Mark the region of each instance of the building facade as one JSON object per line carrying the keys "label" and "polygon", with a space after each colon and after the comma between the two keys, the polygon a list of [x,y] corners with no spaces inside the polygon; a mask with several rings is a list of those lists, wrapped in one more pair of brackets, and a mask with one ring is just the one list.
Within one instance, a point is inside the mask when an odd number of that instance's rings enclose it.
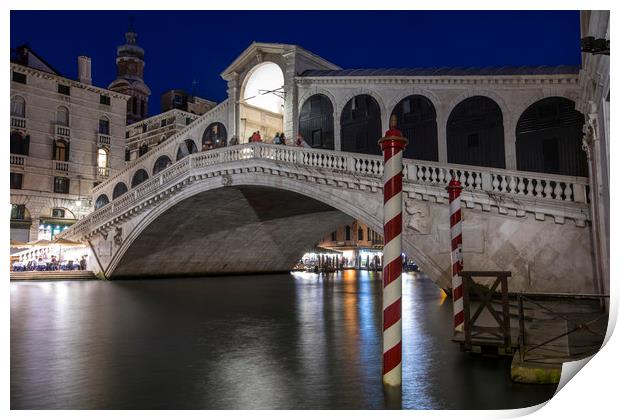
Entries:
{"label": "building facade", "polygon": [[148,117],[148,100],[151,93],[150,89],[144,82],[144,70],[145,64],[144,55],[144,51],[141,47],[137,45],[137,34],[131,24],[125,35],[126,43],[117,48],[117,56],[116,60],[117,72],[117,78],[108,87],[110,90],[130,96],[126,106],[126,120],[127,124],[132,124]]}
{"label": "building facade", "polygon": [[[197,118],[196,114],[191,113],[177,109],[172,109],[149,118],[127,126],[126,129],[126,139],[125,160],[128,161],[134,160],[148,152],[148,151],[172,136],[191,123]],[[187,154],[194,153],[197,149],[196,144],[187,142]],[[184,150],[179,153],[185,153]]]}
{"label": "building facade", "polygon": [[[586,117],[584,128],[583,147],[587,159],[591,196],[591,212],[593,228],[593,248],[596,261],[596,275],[600,282],[599,290],[603,293],[609,294],[610,274],[610,141],[610,63],[609,50],[607,54],[587,52],[582,52],[582,65],[579,75],[579,85],[580,91],[577,107]],[[610,40],[610,11],[581,11],[581,38],[592,37],[598,40]]]}
{"label": "building facade", "polygon": [[11,58],[11,80],[10,95],[11,107],[10,160],[11,238],[20,241],[26,241],[44,238],[48,239],[93,209],[89,194],[93,186],[106,179],[124,166],[125,111],[128,96],[92,85],[90,70],[90,58],[78,57],[78,80],[73,80],[62,76],[44,60],[26,46],[17,48]]}
{"label": "building facade", "polygon": [[193,95],[187,94],[184,90],[178,89],[174,89],[163,93],[161,96],[161,109],[162,113],[172,109],[177,109],[198,115],[202,115],[217,105],[216,102],[212,101]]}
{"label": "building facade", "polygon": [[335,230],[328,236],[324,237],[317,245],[317,247],[340,253],[342,260],[342,266],[346,268],[380,268],[383,245],[383,236],[375,231],[359,220],[354,220],[352,223],[342,226]]}

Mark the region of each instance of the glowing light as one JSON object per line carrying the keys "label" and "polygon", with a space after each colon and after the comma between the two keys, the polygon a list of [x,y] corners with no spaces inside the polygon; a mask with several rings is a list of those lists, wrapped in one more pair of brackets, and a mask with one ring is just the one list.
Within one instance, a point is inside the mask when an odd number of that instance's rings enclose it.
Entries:
{"label": "glowing light", "polygon": [[270,92],[272,91],[281,90],[284,84],[284,79],[282,71],[276,63],[266,62],[255,67],[249,76],[244,91],[244,100],[250,105],[276,113],[282,114],[284,101],[280,94]]}

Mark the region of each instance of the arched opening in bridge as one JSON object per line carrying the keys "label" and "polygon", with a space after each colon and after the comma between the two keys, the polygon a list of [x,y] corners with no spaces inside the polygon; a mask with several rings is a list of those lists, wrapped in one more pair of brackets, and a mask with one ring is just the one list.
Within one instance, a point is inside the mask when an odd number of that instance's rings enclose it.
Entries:
{"label": "arched opening in bridge", "polygon": [[204,151],[226,146],[227,144],[227,131],[225,127],[222,123],[218,122],[214,122],[209,125],[205,130],[202,137],[202,150]]}
{"label": "arched opening in bridge", "polygon": [[189,139],[187,139],[182,143],[180,144],[177,150],[176,160],[178,161],[179,160],[189,155],[197,152],[198,151],[196,145],[193,140]]}
{"label": "arched opening in bridge", "polygon": [[128,189],[125,183],[121,182],[120,182],[115,185],[112,196],[113,200],[119,197],[124,194],[128,191]]}
{"label": "arched opening in bridge", "polygon": [[264,62],[257,65],[249,71],[242,85],[239,106],[239,117],[240,143],[248,142],[253,133],[259,131],[263,141],[273,139],[277,133],[282,133],[284,129],[283,119],[284,107],[284,76],[281,67],[272,62]]}
{"label": "arched opening in bridge", "polygon": [[342,112],[341,119],[341,134],[342,150],[349,152],[363,153],[368,154],[382,154],[377,142],[382,137],[381,128],[381,113],[379,103],[370,95],[364,94],[356,96],[347,102]]}
{"label": "arched opening in bridge", "polygon": [[549,97],[536,102],[528,107],[519,118],[516,129],[516,143],[517,165],[518,170],[559,174],[564,175],[588,177],[587,159],[582,149],[583,126],[585,118],[583,114],[576,110],[574,102],[565,98],[557,97]]}
{"label": "arched opening in bridge", "polygon": [[482,96],[473,96],[462,101],[451,111],[447,124],[447,151],[449,163],[501,168],[505,168],[504,131],[502,111],[498,104],[490,98]]}
{"label": "arched opening in bridge", "polygon": [[299,116],[299,131],[302,136],[309,145],[314,148],[327,149],[334,150],[334,131],[333,106],[328,97],[322,94],[316,94],[307,99],[302,106]]}
{"label": "arched opening in bridge", "polygon": [[173,164],[170,158],[166,155],[162,155],[155,161],[152,172],[153,176],[154,176],[169,166]]}
{"label": "arched opening in bridge", "polygon": [[108,204],[109,202],[107,195],[103,194],[102,194],[96,199],[95,204],[95,210],[96,210]]}
{"label": "arched opening in bridge", "polygon": [[404,157],[407,158],[431,161],[438,161],[438,144],[436,114],[435,108],[430,100],[421,95],[411,95],[400,101],[395,107],[392,114],[396,115],[398,123],[398,127],[402,132],[404,137],[408,139],[409,143],[404,152]]}
{"label": "arched opening in bridge", "polygon": [[230,186],[206,191],[197,191],[194,195],[165,203],[159,212],[144,219],[135,231],[135,237],[130,238],[126,248],[118,256],[118,263],[111,268],[111,277],[123,278],[136,276],[217,273],[276,271],[288,272],[308,249],[312,249],[317,242],[340,226],[352,223],[352,217],[322,202],[302,194],[282,189],[258,186]]}
{"label": "arched opening in bridge", "polygon": [[149,178],[148,174],[144,169],[140,169],[132,176],[131,187],[133,188],[145,181]]}

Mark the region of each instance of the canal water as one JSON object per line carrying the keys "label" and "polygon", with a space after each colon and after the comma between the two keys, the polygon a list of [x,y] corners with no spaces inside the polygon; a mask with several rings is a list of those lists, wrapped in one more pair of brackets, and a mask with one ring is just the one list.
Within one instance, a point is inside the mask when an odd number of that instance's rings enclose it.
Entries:
{"label": "canal water", "polygon": [[[11,409],[386,409],[381,382],[381,274],[352,270],[326,276],[308,273],[189,279],[130,281],[11,282]],[[460,353],[458,346],[450,341],[451,307],[449,299],[427,278],[406,274],[403,281],[403,372],[402,409],[497,409],[527,407],[550,399],[557,387],[513,384],[509,376],[510,359],[484,357]]]}

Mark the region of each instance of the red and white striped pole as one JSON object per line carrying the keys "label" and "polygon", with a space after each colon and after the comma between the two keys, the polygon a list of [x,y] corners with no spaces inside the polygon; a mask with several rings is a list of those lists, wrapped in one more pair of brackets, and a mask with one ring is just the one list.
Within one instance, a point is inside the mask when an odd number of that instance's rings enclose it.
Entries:
{"label": "red and white striped pole", "polygon": [[460,181],[453,177],[446,188],[449,194],[450,231],[451,237],[451,256],[452,294],[454,318],[454,330],[462,333],[464,324],[463,297],[463,291],[462,280],[460,273],[463,268],[462,237],[461,214],[461,201],[460,196],[462,189]]}
{"label": "red and white striped pole", "polygon": [[382,297],[383,309],[383,386],[394,387],[402,386],[402,325],[401,321],[402,305],[402,194],[402,158],[403,152],[408,142],[396,127],[396,118],[393,114],[390,120],[390,128],[379,142],[384,158],[384,171],[383,175],[384,191],[384,209],[383,213],[384,231],[383,266],[383,293]]}

